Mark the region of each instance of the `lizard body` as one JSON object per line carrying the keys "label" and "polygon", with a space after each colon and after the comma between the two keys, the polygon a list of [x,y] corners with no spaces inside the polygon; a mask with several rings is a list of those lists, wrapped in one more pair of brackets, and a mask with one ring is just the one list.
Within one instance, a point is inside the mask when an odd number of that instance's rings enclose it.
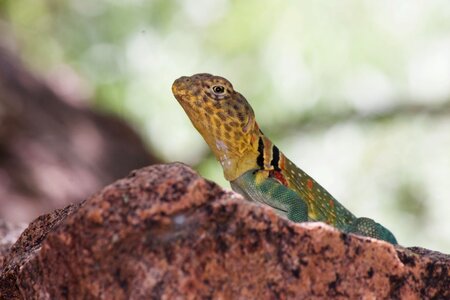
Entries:
{"label": "lizard body", "polygon": [[255,119],[255,115],[250,105],[242,95],[233,89],[232,84],[224,78],[207,74],[197,74],[189,77],[181,77],[173,83],[172,90],[175,97],[181,105],[195,127],[203,137],[222,166],[225,178],[229,181],[233,190],[243,195],[246,199],[258,202],[272,207],[280,214],[295,222],[316,221],[322,221],[343,231],[384,240],[397,245],[395,237],[388,229],[368,218],[358,218],[349,211],[312,178],[292,162],[262,133]]}

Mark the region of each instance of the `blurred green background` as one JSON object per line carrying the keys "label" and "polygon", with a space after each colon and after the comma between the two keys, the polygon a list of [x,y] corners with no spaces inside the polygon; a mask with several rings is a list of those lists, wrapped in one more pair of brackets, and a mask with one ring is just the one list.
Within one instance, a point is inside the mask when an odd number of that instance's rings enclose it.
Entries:
{"label": "blurred green background", "polygon": [[228,78],[253,106],[262,129],[291,159],[318,181],[356,215],[374,218],[392,230],[402,245],[424,247],[450,253],[450,1],[322,1],[200,0],[196,1],[90,0],[2,0],[0,4],[0,35],[36,73],[43,77],[58,92],[73,100],[75,105],[93,105],[96,109],[125,118],[146,140],[150,149],[166,162],[181,161],[194,166],[203,175],[229,188],[220,167],[171,94],[171,83],[178,77],[206,71]]}

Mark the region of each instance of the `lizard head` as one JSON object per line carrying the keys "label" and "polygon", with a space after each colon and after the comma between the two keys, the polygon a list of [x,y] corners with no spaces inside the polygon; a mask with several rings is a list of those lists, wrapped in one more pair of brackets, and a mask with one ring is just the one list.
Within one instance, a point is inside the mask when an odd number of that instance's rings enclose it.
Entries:
{"label": "lizard head", "polygon": [[225,78],[208,74],[198,74],[188,77],[184,76],[176,80],[172,86],[172,92],[187,114],[194,126],[203,137],[217,158],[221,163],[225,173],[225,177],[229,180],[236,175],[230,173],[243,171],[236,169],[254,167],[253,156],[257,154],[257,148],[259,129],[255,121],[255,115],[249,103],[240,93],[234,90],[232,84]]}

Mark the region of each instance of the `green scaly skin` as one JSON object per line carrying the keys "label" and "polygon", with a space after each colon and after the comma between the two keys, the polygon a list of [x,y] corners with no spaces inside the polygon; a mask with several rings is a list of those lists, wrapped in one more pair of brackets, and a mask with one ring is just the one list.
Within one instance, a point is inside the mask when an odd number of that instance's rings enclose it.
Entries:
{"label": "green scaly skin", "polygon": [[280,214],[295,222],[316,221],[322,221],[339,229],[344,232],[357,234],[387,241],[393,244],[397,244],[395,237],[389,230],[371,219],[362,217],[358,219],[312,178],[293,163],[264,135],[257,124],[253,110],[244,97],[234,89],[230,82],[224,78],[207,74],[197,74],[189,77],[182,77],[176,80],[172,87],[173,94],[185,111],[193,124],[205,140],[222,166],[225,178],[229,181],[233,190],[243,195],[246,199],[258,202],[271,207]]}

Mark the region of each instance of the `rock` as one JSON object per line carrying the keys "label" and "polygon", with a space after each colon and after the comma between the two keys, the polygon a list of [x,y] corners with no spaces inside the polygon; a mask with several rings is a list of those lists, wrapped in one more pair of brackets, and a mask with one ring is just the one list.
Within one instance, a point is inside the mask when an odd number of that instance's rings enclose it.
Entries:
{"label": "rock", "polygon": [[16,241],[21,233],[26,227],[25,223],[13,223],[0,219],[0,271],[3,264],[4,257],[9,253],[11,247]]}
{"label": "rock", "polygon": [[19,290],[16,286],[17,277],[16,275],[20,270],[18,269],[22,267],[31,259],[36,257],[33,255],[40,251],[41,245],[48,233],[56,229],[64,220],[67,216],[78,208],[81,204],[71,204],[64,209],[62,209],[53,211],[52,213],[41,216],[31,223],[28,227],[20,236],[16,242],[6,253],[3,265],[0,269],[2,272],[0,278],[0,299],[21,299]]}
{"label": "rock", "polygon": [[449,298],[449,256],[424,249],[396,247],[381,241],[342,233],[322,223],[295,224],[279,217],[270,209],[247,202],[234,193],[224,191],[215,184],[200,177],[185,165],[177,164],[157,165],[134,171],[126,178],[115,182],[84,202],[40,217],[29,226],[7,255],[0,279],[1,299],[189,299],[206,298],[221,299],[368,298],[403,298],[412,299],[435,298],[440,299]]}

